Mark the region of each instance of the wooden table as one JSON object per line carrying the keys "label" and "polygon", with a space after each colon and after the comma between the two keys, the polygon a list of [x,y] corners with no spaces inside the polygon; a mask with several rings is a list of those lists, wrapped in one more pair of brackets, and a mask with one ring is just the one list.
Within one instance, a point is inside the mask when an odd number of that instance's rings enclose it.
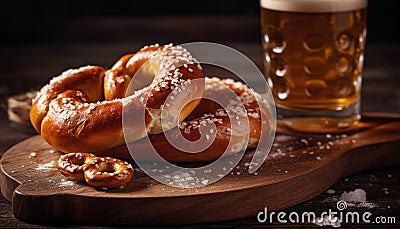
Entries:
{"label": "wooden table", "polygon": [[[91,64],[96,64],[109,67],[122,53],[136,50],[147,43],[129,42],[122,43],[104,43],[40,44],[2,47],[0,59],[1,63],[0,74],[0,156],[11,146],[35,134],[32,127],[13,123],[8,120],[6,113],[6,97],[12,95],[39,88],[47,82],[51,77],[56,75],[68,68]],[[324,193],[306,202],[284,210],[286,213],[295,212],[301,213],[307,211],[321,212],[336,208],[336,199],[345,191],[352,191],[358,188],[365,190],[368,202],[376,206],[368,210],[375,216],[395,216],[398,228],[400,221],[400,168],[388,168],[380,171],[372,171],[349,177],[340,181],[331,187],[329,193]],[[363,75],[362,110],[370,112],[381,112],[400,113],[400,95],[398,75],[400,75],[400,58],[397,56],[400,50],[400,46],[393,44],[368,44],[366,52],[365,72]],[[24,227],[35,228],[40,226],[27,224],[12,217],[11,204],[0,194],[0,227],[12,227],[19,228]],[[245,43],[224,43],[244,53],[261,68],[262,53],[259,42],[249,42]],[[305,225],[283,225],[275,221],[273,224],[260,224],[255,217],[203,225],[207,227],[248,226],[260,227],[265,226],[279,227],[284,226],[300,227]],[[319,227],[317,225],[311,224],[309,226]],[[362,226],[375,226],[371,224]],[[384,226],[397,226],[392,224]],[[351,226],[358,227],[357,224]]]}

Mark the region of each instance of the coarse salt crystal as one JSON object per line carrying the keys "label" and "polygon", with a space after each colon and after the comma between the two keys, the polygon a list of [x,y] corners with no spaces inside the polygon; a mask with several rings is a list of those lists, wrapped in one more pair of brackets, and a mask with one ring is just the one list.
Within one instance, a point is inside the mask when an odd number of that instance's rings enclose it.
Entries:
{"label": "coarse salt crystal", "polygon": [[330,189],[325,192],[328,194],[335,194],[335,190]]}
{"label": "coarse salt crystal", "polygon": [[203,173],[211,173],[213,171],[210,169],[206,170],[204,170]]}
{"label": "coarse salt crystal", "polygon": [[341,226],[341,222],[339,218],[332,214],[333,215],[324,215],[324,217],[322,218],[318,218],[314,220],[314,222],[316,225],[323,226],[331,226],[336,228]]}
{"label": "coarse salt crystal", "polygon": [[330,134],[326,134],[326,138],[331,138],[333,136]]}
{"label": "coarse salt crystal", "polygon": [[308,141],[305,139],[301,139],[300,141],[305,144],[308,144]]}
{"label": "coarse salt crystal", "polygon": [[348,192],[344,192],[341,196],[340,199],[347,202],[352,203],[358,203],[365,202],[366,200],[366,192],[362,189],[356,189],[356,190]]}

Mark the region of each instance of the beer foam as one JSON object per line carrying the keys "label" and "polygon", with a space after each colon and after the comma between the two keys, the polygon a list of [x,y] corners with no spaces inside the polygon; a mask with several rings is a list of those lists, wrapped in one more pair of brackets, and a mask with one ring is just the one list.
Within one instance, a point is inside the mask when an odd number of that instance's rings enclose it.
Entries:
{"label": "beer foam", "polygon": [[264,8],[274,10],[294,12],[305,12],[309,13],[330,12],[338,12],[355,10],[365,8],[367,7],[367,0],[260,0],[261,7]]}

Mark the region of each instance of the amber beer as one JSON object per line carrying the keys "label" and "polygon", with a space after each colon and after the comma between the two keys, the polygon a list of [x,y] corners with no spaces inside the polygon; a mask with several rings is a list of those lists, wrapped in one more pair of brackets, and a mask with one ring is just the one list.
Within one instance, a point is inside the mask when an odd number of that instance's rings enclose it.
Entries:
{"label": "amber beer", "polygon": [[261,24],[265,74],[274,96],[277,107],[279,122],[294,129],[311,132],[334,132],[352,127],[360,118],[360,94],[366,32],[366,14],[367,0],[261,0]]}

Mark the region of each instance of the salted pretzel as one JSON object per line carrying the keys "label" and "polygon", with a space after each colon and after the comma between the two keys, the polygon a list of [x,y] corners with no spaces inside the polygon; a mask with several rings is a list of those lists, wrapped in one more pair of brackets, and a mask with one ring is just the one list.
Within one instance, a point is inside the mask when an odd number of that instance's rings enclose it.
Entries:
{"label": "salted pretzel", "polygon": [[113,158],[107,157],[95,157],[86,167],[84,173],[85,180],[89,185],[100,188],[111,188],[122,187],[132,179],[133,175],[133,169],[131,165],[121,160]]}
{"label": "salted pretzel", "polygon": [[[153,45],[144,48],[135,54],[129,54],[122,57],[110,70],[97,66],[88,66],[66,71],[59,76],[51,80],[49,84],[43,87],[33,101],[30,113],[30,118],[34,127],[48,143],[57,149],[64,152],[93,152],[102,151],[117,146],[125,144],[122,123],[123,110],[136,114],[142,114],[141,118],[133,119],[129,122],[124,124],[124,131],[128,131],[129,141],[135,141],[149,134],[156,134],[174,127],[191,113],[198,104],[203,93],[204,85],[204,77],[201,67],[185,48],[169,45],[163,46]],[[131,80],[142,82],[130,96],[125,97],[126,90]],[[166,99],[171,93],[177,91],[173,106],[165,107],[164,104]],[[168,110],[168,126],[161,126],[161,114],[163,110]],[[117,151],[108,156],[120,157]]]}
{"label": "salted pretzel", "polygon": [[[267,122],[269,117],[266,113],[265,101],[261,101],[259,94],[250,89],[241,82],[236,82],[231,79],[206,78],[205,85],[204,98],[224,98],[228,104],[227,108],[222,108],[220,104],[210,99],[202,99],[200,103],[188,118],[181,122],[178,127],[166,132],[149,136],[151,144],[160,156],[166,160],[172,162],[198,162],[211,161],[217,159],[225,152],[225,155],[231,155],[247,148],[252,148],[258,145],[262,131],[269,132],[269,125],[262,125],[262,122]],[[110,151],[116,151],[122,158],[132,158],[130,153],[134,153],[135,159],[152,161],[156,158],[146,152],[148,149],[148,139],[142,139],[137,141],[128,143],[131,151],[124,145],[110,149]],[[209,143],[209,147],[197,153],[193,153],[196,149],[181,150],[171,144],[167,139],[167,137],[174,142],[182,141],[177,139],[180,134],[186,139],[192,142],[197,141],[197,145],[203,145]],[[229,91],[233,91],[235,96],[227,96]],[[96,152],[100,155],[106,154],[106,152]],[[237,95],[240,101],[234,100]],[[203,134],[199,131],[203,127]],[[263,114],[264,120],[261,119]],[[245,125],[247,121],[249,125]],[[232,144],[228,144],[230,140]]]}
{"label": "salted pretzel", "polygon": [[56,166],[60,173],[69,178],[77,180],[83,181],[85,180],[84,173],[85,168],[91,161],[95,156],[95,155],[88,153],[69,153],[67,154],[61,155],[56,164]]}
{"label": "salted pretzel", "polygon": [[121,187],[128,183],[133,178],[133,167],[128,163],[115,158],[105,157],[96,157],[95,155],[88,153],[69,153],[60,156],[59,160],[57,161],[56,166],[60,173],[69,178],[82,181],[86,181],[89,185],[100,188],[112,188]]}

